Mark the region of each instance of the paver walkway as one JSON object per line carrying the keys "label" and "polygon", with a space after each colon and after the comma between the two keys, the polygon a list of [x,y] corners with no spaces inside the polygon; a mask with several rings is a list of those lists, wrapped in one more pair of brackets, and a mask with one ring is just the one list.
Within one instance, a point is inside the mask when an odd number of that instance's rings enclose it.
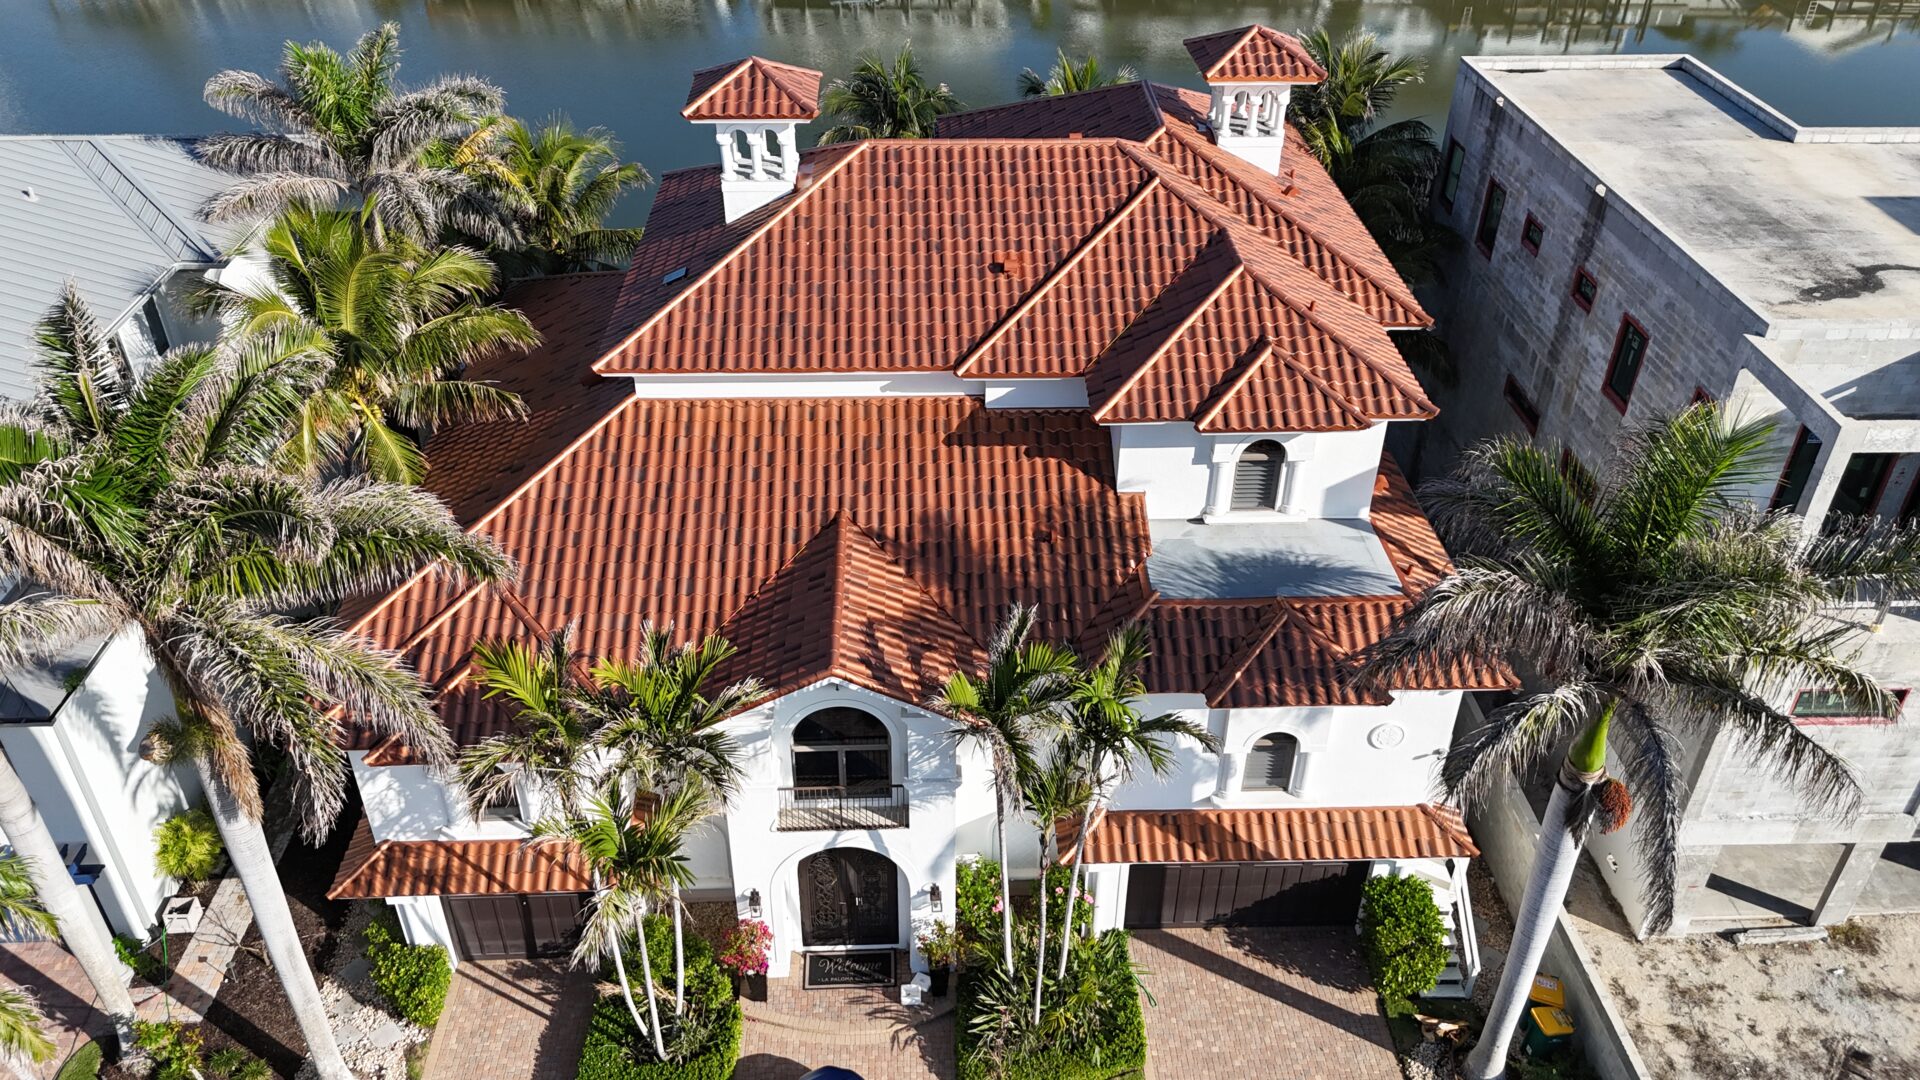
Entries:
{"label": "paver walkway", "polygon": [[957,1073],[951,998],[911,1010],[899,1004],[898,987],[808,990],[803,987],[804,960],[796,954],[791,978],[770,980],[767,1003],[743,1002],[745,1018],[741,1058],[732,1080],[794,1080],[814,1068],[834,1064],[875,1080],[953,1080]]}
{"label": "paver walkway", "polygon": [[111,1027],[96,1006],[96,993],[77,962],[64,946],[54,941],[31,941],[0,944],[0,981],[30,989],[50,1022],[47,1031],[56,1041],[56,1057],[42,1067],[26,1066],[26,1075],[50,1079],[71,1052],[82,1043],[111,1037]]}
{"label": "paver walkway", "polygon": [[1341,930],[1235,929],[1138,930],[1133,948],[1134,960],[1147,969],[1144,979],[1157,1004],[1145,1008],[1149,1053],[1147,1076],[1159,1080],[1241,1080],[1256,1075],[1288,1080],[1399,1080],[1402,1075],[1375,992],[1367,985],[1352,933]]}
{"label": "paver walkway", "polygon": [[592,978],[557,961],[529,960],[466,961],[459,964],[431,1045],[422,1080],[478,1080],[489,1077],[510,1077],[516,1080],[574,1080],[595,994]]}

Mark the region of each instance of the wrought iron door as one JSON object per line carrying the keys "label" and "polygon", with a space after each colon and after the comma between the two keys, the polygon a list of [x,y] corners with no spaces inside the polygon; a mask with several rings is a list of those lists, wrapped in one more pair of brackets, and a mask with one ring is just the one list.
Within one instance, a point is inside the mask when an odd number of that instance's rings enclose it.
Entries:
{"label": "wrought iron door", "polygon": [[876,853],[852,849],[836,849],[811,856],[800,865],[800,887],[804,945],[813,946],[897,945],[899,941],[898,877],[892,861]]}

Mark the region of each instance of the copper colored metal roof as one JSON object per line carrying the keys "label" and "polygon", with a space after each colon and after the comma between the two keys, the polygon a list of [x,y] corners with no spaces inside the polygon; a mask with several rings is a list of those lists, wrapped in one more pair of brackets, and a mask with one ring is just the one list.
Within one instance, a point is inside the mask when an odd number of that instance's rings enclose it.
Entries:
{"label": "copper colored metal roof", "polygon": [[[1411,806],[1205,810],[1115,811],[1105,814],[1089,840],[1086,861],[1093,864],[1278,862],[1471,857],[1480,854],[1456,811],[1442,806],[1423,804]],[[1070,858],[1077,831],[1074,821],[1060,824],[1063,858]]]}
{"label": "copper colored metal roof", "polygon": [[578,851],[565,844],[531,844],[523,840],[399,841],[373,841],[366,821],[362,819],[343,857],[339,871],[327,894],[330,899],[360,899],[405,896],[569,892],[588,891],[591,882]]}
{"label": "copper colored metal roof", "polygon": [[1317,83],[1326,79],[1326,72],[1294,37],[1258,25],[1186,39],[1183,43],[1208,83]]}
{"label": "copper colored metal roof", "polygon": [[689,120],[766,119],[813,120],[817,115],[822,72],[754,57],[696,71],[682,115]]}

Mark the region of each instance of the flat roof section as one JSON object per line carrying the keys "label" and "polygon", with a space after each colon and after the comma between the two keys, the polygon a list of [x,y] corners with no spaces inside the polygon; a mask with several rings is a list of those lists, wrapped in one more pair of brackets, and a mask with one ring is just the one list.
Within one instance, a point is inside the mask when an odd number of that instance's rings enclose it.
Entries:
{"label": "flat roof section", "polygon": [[1649,216],[1712,275],[1752,302],[1771,320],[1911,320],[1920,309],[1920,129],[1800,128],[1692,59],[1635,57],[1566,59],[1504,57],[1468,60],[1514,108],[1532,118],[1618,195]]}
{"label": "flat roof section", "polygon": [[1366,596],[1399,594],[1403,585],[1371,525],[1364,520],[1346,519],[1200,524],[1184,520],[1151,520],[1152,549],[1146,564],[1151,586],[1166,599],[1245,599],[1284,596]]}

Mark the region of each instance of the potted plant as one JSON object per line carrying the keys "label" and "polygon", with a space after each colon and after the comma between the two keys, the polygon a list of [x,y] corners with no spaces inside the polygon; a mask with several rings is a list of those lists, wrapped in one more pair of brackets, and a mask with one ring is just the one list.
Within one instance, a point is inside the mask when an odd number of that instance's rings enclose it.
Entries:
{"label": "potted plant", "polygon": [[929,997],[942,998],[948,994],[952,970],[959,962],[962,950],[962,942],[959,932],[944,921],[935,921],[927,932],[918,936],[919,948],[928,961],[931,984],[928,991]]}
{"label": "potted plant", "polygon": [[726,936],[718,960],[731,973],[737,996],[754,1001],[766,1001],[768,993],[767,978],[773,936],[769,926],[760,920],[741,919]]}

